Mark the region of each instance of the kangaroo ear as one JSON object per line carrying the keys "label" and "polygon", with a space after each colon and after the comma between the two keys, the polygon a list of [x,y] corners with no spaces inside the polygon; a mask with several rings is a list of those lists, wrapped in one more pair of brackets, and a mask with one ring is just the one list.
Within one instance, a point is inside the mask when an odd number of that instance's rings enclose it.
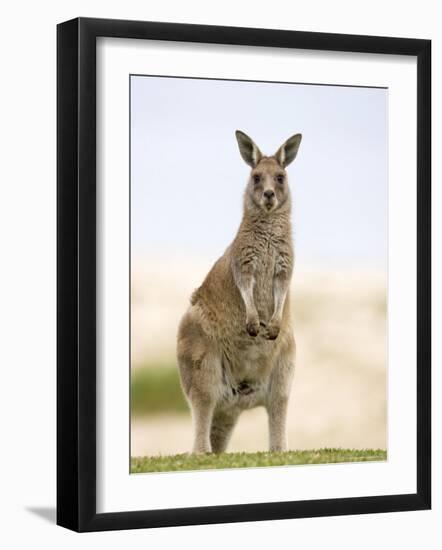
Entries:
{"label": "kangaroo ear", "polygon": [[302,138],[302,134],[296,134],[289,138],[278,150],[275,155],[276,159],[282,167],[288,166],[295,158],[297,154]]}
{"label": "kangaroo ear", "polygon": [[238,130],[235,133],[241,155],[244,161],[253,168],[258,164],[262,157],[262,155],[259,149],[252,139],[244,133]]}

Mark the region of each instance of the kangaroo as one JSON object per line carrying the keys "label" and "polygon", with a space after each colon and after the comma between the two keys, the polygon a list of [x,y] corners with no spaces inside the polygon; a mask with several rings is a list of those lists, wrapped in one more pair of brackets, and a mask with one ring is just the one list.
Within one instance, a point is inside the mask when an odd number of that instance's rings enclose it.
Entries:
{"label": "kangaroo", "polygon": [[294,369],[295,345],[290,315],[290,307],[288,294],[294,259],[291,230],[291,198],[285,169],[296,157],[302,136],[297,134],[288,139],[273,156],[264,156],[251,138],[241,131],[235,131],[241,157],[252,168],[244,196],[243,217],[235,239],[213,266],[200,287],[193,292],[188,309],[180,322],[177,339],[177,357],[183,391],[191,407],[194,426],[193,453],[224,452],[240,413],[244,410],[263,405],[268,413],[269,435],[269,449],[274,452],[287,450],[286,415]]}

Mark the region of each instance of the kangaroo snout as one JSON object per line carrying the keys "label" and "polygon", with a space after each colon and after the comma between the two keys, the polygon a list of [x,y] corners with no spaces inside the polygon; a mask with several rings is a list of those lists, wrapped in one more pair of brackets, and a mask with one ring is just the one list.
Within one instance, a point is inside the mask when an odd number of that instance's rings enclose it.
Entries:
{"label": "kangaroo snout", "polygon": [[272,189],[267,189],[263,191],[262,205],[267,212],[271,212],[272,211],[278,206],[278,202],[275,191]]}

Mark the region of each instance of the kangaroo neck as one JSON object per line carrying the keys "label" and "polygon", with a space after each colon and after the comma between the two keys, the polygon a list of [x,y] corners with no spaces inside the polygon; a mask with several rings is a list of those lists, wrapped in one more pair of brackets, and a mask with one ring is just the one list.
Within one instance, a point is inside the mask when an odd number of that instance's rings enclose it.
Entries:
{"label": "kangaroo neck", "polygon": [[290,219],[291,215],[290,209],[287,205],[283,205],[280,209],[270,213],[265,212],[259,209],[251,209],[245,208],[239,230],[239,234],[246,233],[254,233],[261,234],[266,233],[270,235],[273,234],[290,234],[291,227],[291,223]]}

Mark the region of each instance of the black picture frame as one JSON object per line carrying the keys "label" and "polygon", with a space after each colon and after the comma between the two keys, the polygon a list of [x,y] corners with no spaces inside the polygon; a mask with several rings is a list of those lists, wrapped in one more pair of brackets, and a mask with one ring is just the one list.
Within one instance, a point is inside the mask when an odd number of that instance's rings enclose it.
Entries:
{"label": "black picture frame", "polygon": [[[76,531],[92,531],[296,518],[430,509],[431,503],[431,167],[431,40],[331,34],[323,33],[83,18],[58,24],[57,31],[57,383],[57,524]],[[111,513],[96,513],[96,252],[96,37],[110,37],[237,45],[415,56],[417,60],[417,383],[417,493],[366,497],[234,505]]]}

